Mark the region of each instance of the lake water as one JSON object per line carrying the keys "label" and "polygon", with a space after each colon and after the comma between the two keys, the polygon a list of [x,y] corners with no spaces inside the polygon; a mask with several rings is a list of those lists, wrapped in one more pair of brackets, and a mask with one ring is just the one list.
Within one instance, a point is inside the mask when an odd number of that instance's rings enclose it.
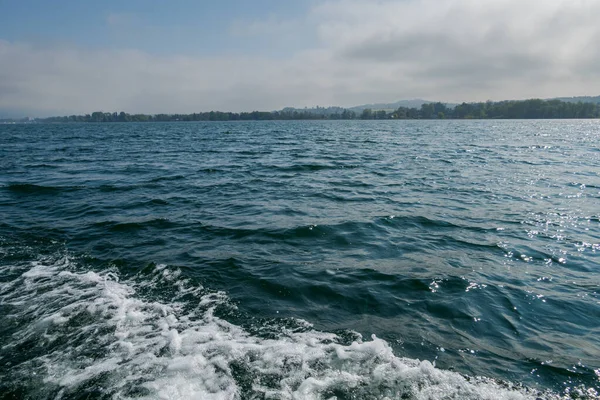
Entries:
{"label": "lake water", "polygon": [[600,121],[313,121],[205,123],[0,125],[0,399],[65,399],[127,398],[200,399],[443,399],[597,398],[600,386]]}

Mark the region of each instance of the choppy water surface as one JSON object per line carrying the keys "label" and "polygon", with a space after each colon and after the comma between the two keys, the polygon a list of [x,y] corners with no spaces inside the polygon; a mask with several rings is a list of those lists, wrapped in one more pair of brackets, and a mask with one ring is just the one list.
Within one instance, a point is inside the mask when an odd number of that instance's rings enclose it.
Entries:
{"label": "choppy water surface", "polygon": [[600,122],[596,121],[397,121],[26,125],[0,127],[0,398],[63,399],[130,398],[195,399],[446,399],[597,398],[600,382]]}

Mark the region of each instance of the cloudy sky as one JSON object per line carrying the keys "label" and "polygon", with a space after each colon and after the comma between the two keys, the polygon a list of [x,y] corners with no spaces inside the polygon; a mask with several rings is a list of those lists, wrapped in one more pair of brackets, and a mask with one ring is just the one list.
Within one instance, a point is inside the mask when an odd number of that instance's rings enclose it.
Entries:
{"label": "cloudy sky", "polygon": [[154,113],[194,112],[213,110],[242,111],[279,109],[286,106],[351,105],[416,98],[457,102],[600,94],[600,0],[231,0],[209,1],[175,0],[86,1],[76,0],[0,0],[0,115],[58,115],[91,112],[97,110]]}

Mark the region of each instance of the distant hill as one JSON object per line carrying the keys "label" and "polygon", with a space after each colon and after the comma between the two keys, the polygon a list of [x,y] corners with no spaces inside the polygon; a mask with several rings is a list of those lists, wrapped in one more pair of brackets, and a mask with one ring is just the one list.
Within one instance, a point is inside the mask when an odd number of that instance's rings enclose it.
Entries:
{"label": "distant hill", "polygon": [[281,112],[288,113],[298,112],[301,113],[309,113],[315,115],[324,115],[341,114],[345,109],[341,107],[334,106],[328,107],[324,107],[316,106],[318,107],[307,108],[307,107],[303,108],[287,107],[282,109]]}
{"label": "distant hill", "polygon": [[366,109],[377,110],[384,110],[389,111],[396,110],[400,107],[413,108],[420,108],[423,104],[434,103],[434,101],[430,101],[421,99],[414,99],[410,100],[401,100],[394,103],[382,103],[366,104],[352,107],[348,108],[348,109],[359,113]]}
{"label": "distant hill", "polygon": [[[341,114],[345,111],[350,111],[360,115],[365,109],[370,109],[373,111],[378,111],[382,110],[388,112],[392,112],[396,110],[400,107],[411,108],[419,108],[424,104],[435,103],[437,102],[420,99],[413,99],[411,100],[401,100],[394,103],[379,103],[359,105],[357,106],[345,108],[336,106],[324,107],[316,106],[318,107],[307,107],[303,108],[287,107],[283,108],[280,112],[286,113],[291,113],[295,112],[302,113],[306,113],[314,115],[325,116],[336,114]],[[448,107],[453,108],[456,104],[446,104]]]}
{"label": "distant hill", "polygon": [[579,96],[577,97],[566,97],[554,98],[557,100],[564,101],[562,102],[576,103],[580,102],[585,103],[591,103],[600,104],[600,96],[594,96],[596,97],[588,96]]}
{"label": "distant hill", "polygon": [[550,99],[542,99],[476,102],[458,104],[438,102],[421,99],[401,100],[394,103],[381,103],[367,104],[346,108],[336,106],[303,108],[287,107],[281,110],[242,112],[203,111],[190,114],[135,114],[95,111],[90,114],[36,118],[23,117],[23,113],[18,113],[13,110],[0,108],[0,124],[11,123],[38,123],[89,122],[146,122],[185,121],[216,121],[261,120],[342,119],[425,119],[448,118],[453,119],[476,118],[502,118],[506,119],[525,118],[600,118],[600,96],[580,96],[578,97],[561,97]]}

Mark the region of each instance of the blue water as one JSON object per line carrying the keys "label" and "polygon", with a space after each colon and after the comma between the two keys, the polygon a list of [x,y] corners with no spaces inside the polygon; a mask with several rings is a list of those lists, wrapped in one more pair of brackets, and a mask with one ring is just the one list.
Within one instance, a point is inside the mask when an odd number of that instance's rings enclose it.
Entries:
{"label": "blue water", "polygon": [[599,121],[314,121],[203,123],[0,125],[0,399],[166,398],[171,399],[287,399],[598,398],[600,371],[600,122]]}

